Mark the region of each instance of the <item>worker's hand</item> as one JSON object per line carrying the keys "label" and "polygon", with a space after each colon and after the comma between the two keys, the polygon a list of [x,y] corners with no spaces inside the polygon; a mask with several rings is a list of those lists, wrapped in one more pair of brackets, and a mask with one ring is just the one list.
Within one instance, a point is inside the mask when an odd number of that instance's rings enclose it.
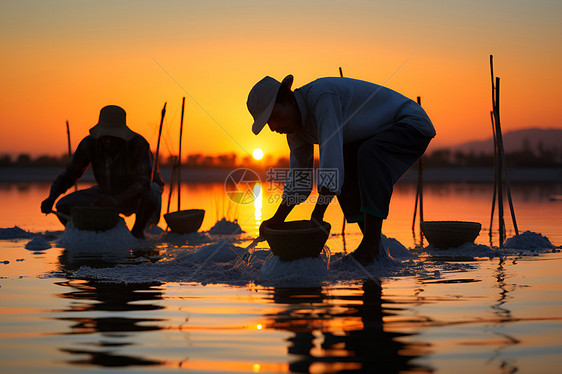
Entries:
{"label": "worker's hand", "polygon": [[111,208],[116,207],[116,203],[114,199],[110,196],[108,195],[104,195],[99,197],[93,201],[92,206],[99,207],[107,207]]}
{"label": "worker's hand", "polygon": [[55,199],[51,197],[46,198],[41,204],[41,212],[47,214],[52,212],[52,210],[54,203],[56,199]]}
{"label": "worker's hand", "polygon": [[274,216],[274,217],[271,218],[262,222],[261,226],[260,224],[259,232],[260,236],[263,236],[263,231],[265,227],[267,227],[272,224],[279,223],[283,222],[283,220],[279,219]]}

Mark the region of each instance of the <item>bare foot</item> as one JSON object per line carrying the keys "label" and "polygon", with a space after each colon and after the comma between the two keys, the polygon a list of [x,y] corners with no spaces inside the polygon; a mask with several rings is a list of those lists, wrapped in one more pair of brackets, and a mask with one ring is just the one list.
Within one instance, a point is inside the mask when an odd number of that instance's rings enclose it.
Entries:
{"label": "bare foot", "polygon": [[372,249],[361,243],[355,251],[348,255],[355,260],[362,264],[368,264],[373,262],[377,259],[381,257],[381,252],[377,249],[376,251]]}
{"label": "bare foot", "polygon": [[137,238],[140,239],[145,239],[144,233],[143,230],[138,230],[134,228],[131,231],[132,235]]}

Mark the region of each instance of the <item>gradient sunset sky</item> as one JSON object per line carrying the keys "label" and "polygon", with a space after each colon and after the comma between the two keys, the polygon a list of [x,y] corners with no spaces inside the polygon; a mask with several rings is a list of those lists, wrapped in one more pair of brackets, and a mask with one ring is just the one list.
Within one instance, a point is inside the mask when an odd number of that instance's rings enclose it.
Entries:
{"label": "gradient sunset sky", "polygon": [[0,8],[0,154],[61,155],[67,151],[65,120],[70,122],[73,149],[97,121],[100,108],[111,103],[126,109],[129,126],[148,140],[155,150],[162,105],[168,104],[161,150],[164,155],[177,152],[182,96],[187,97],[182,153],[216,154],[234,152],[244,157],[258,147],[273,156],[289,155],[285,137],[268,131],[254,137],[250,128],[252,119],[246,108],[247,95],[252,86],[267,74],[280,80],[288,74],[295,76],[294,89],[322,76],[338,76],[340,65],[345,76],[374,82],[394,89],[413,99],[419,95],[439,134],[430,147],[436,148],[491,136],[491,99],[489,55],[494,54],[496,76],[501,78],[501,118],[504,131],[531,127],[562,128],[562,0],[523,0],[335,1],[147,1],[1,0]]}

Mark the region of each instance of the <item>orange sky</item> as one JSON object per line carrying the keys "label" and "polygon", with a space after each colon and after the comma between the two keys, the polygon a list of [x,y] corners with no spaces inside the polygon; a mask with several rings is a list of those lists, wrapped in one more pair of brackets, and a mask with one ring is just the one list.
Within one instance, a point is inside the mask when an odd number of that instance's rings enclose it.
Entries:
{"label": "orange sky", "polygon": [[97,121],[100,108],[108,104],[120,105],[127,111],[129,127],[146,137],[155,150],[161,109],[165,101],[168,106],[161,149],[164,155],[177,150],[182,95],[187,97],[182,153],[238,153],[241,157],[258,147],[275,156],[288,155],[285,137],[265,131],[257,137],[250,132],[251,117],[245,106],[248,90],[263,76],[270,75],[280,80],[288,73],[295,75],[295,88],[323,76],[337,76],[340,65],[346,76],[383,84],[413,98],[422,96],[422,104],[434,122],[438,135],[431,147],[438,147],[491,136],[489,54],[495,55],[495,72],[501,79],[501,117],[504,131],[529,127],[562,128],[562,112],[558,109],[562,95],[561,2],[556,0],[519,1],[358,1],[285,1],[281,2],[231,1],[97,1],[93,2],[10,0],[0,2],[0,153],[20,153],[61,155],[67,151],[65,120],[70,120],[73,148]]}

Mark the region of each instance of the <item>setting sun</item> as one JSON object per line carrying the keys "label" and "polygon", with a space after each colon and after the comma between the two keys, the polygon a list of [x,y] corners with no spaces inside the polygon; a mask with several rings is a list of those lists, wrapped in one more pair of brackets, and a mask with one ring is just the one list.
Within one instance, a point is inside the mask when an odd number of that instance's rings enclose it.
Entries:
{"label": "setting sun", "polygon": [[264,153],[260,148],[255,148],[252,154],[254,158],[254,159],[259,160],[263,159]]}

